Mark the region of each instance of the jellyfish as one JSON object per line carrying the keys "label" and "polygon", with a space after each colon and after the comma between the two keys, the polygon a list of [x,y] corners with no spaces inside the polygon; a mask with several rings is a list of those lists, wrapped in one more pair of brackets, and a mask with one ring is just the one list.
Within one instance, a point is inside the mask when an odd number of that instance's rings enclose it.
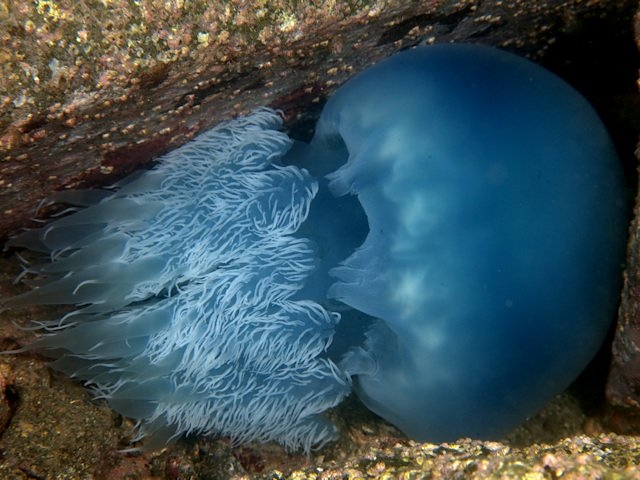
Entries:
{"label": "jellyfish", "polygon": [[418,441],[449,441],[460,437],[499,438],[533,415],[574,380],[598,350],[615,316],[620,287],[627,217],[625,183],[617,155],[605,128],[589,103],[562,80],[532,62],[493,48],[467,44],[420,46],[392,56],[348,80],[326,103],[309,144],[283,134],[280,113],[267,107],[221,124],[160,158],[154,168],[131,176],[106,190],[58,192],[50,200],[71,205],[69,213],[10,239],[8,246],[34,251],[23,272],[33,289],[4,303],[9,307],[31,304],[62,304],[74,306],[63,318],[39,322],[43,334],[26,348],[40,350],[52,357],[52,367],[81,380],[118,412],[137,421],[137,440],[148,436],[148,445],[161,445],[184,434],[225,435],[237,442],[276,441],[289,448],[311,450],[336,437],[337,431],[325,414],[353,391],[364,405]]}

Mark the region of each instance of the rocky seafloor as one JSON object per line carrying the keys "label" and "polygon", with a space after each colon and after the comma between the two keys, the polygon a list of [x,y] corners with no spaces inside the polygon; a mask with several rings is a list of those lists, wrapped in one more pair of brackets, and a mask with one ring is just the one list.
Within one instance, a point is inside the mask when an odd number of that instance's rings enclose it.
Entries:
{"label": "rocky seafloor", "polygon": [[[50,192],[70,187],[107,185],[221,120],[264,104],[283,109],[289,129],[304,138],[328,95],[349,76],[397,50],[419,43],[470,41],[502,47],[530,57],[565,78],[593,103],[612,133],[633,184],[640,115],[636,81],[639,63],[634,36],[635,0],[469,1],[262,1],[192,2],[177,0],[163,2],[114,0],[17,2],[5,0],[0,2],[0,181],[1,238],[29,225],[38,203]],[[133,424],[90,396],[82,386],[49,370],[45,359],[33,354],[0,356],[0,478],[31,479],[121,478],[212,479],[240,478],[255,479],[303,478],[324,479],[388,478],[613,479],[640,478],[640,433],[634,420],[633,390],[617,389],[619,405],[608,405],[603,394],[610,353],[607,347],[578,383],[507,438],[491,442],[465,439],[444,445],[412,442],[350,398],[330,414],[341,433],[339,440],[309,455],[286,453],[279,445],[231,445],[227,439],[187,438],[161,451],[126,454]],[[34,307],[0,314],[0,350],[10,350],[28,343],[34,333],[19,328],[34,320],[56,317],[57,309]],[[11,251],[0,257],[0,295],[6,297],[23,290],[12,283],[21,266]],[[623,314],[629,330],[635,330],[635,286],[627,284]],[[627,379],[635,376],[624,355],[618,355]],[[631,250],[628,277],[633,277],[635,261]]]}

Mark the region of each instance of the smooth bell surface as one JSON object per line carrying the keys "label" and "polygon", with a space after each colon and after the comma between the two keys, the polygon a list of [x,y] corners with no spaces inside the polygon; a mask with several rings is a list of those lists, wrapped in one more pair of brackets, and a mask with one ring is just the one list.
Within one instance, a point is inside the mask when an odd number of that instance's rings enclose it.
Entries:
{"label": "smooth bell surface", "polygon": [[333,195],[356,194],[368,218],[369,232],[363,245],[331,273],[339,280],[330,288],[330,296],[379,320],[369,331],[365,349],[354,349],[341,366],[357,376],[357,392],[367,406],[418,440],[450,440],[461,436],[494,437],[508,432],[570,384],[592,358],[604,337],[616,311],[624,249],[626,220],[625,189],[619,162],[607,132],[591,106],[576,91],[554,75],[525,59],[494,49],[471,45],[438,45],[414,49],[395,55],[350,80],[330,99],[321,116],[312,146],[328,152],[347,149],[348,160],[328,177]]}

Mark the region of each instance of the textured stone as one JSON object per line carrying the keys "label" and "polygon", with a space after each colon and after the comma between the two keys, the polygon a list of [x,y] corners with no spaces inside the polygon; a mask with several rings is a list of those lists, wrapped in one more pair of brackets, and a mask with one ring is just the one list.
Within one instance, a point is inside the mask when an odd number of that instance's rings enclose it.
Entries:
{"label": "textured stone", "polygon": [[[265,104],[283,109],[293,135],[306,137],[324,101],[347,77],[394,52],[421,42],[469,41],[494,45],[528,56],[559,74],[586,95],[603,116],[630,171],[639,128],[636,83],[638,62],[631,23],[637,0],[507,0],[484,3],[478,0],[309,2],[288,1],[162,2],[114,0],[20,2],[0,0],[0,211],[3,215],[0,238],[29,224],[40,201],[52,191],[81,186],[107,185],[138,167],[151,164],[153,157],[182,143],[220,120]],[[447,478],[637,478],[638,439],[604,434],[600,416],[586,417],[576,401],[556,401],[511,438],[498,443],[463,441],[441,446],[412,443],[352,401],[334,413],[343,435],[342,440],[308,457],[286,454],[276,446],[264,445],[234,449],[222,439],[185,440],[167,451],[122,457],[118,449],[126,448],[130,424],[102,405],[89,402],[86,392],[72,382],[50,375],[42,360],[26,355],[6,357],[14,372],[20,403],[0,440],[0,478],[103,478],[106,472],[112,478],[176,477],[183,473],[202,478]],[[29,319],[56,318],[59,312],[36,307],[20,314],[2,312],[0,322],[2,349],[15,348],[28,340],[30,334],[12,327],[11,320],[26,325]],[[9,282],[20,270],[15,258],[0,258],[0,296],[18,292]],[[628,317],[637,320],[634,284],[627,283]],[[624,354],[621,358],[631,377],[639,372]],[[613,419],[625,426],[627,419],[616,413]],[[618,341],[627,342],[633,337],[622,334]]]}

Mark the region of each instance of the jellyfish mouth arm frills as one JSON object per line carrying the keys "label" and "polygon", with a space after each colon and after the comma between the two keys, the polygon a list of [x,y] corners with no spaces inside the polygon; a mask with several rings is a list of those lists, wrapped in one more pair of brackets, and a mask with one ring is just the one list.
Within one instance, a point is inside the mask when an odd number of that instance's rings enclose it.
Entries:
{"label": "jellyfish mouth arm frills", "polygon": [[[78,310],[61,321],[45,323],[48,332],[29,347],[56,352],[52,366],[86,382],[118,412],[139,421],[139,437],[150,436],[149,444],[160,445],[169,438],[186,433],[226,434],[237,442],[276,440],[293,449],[316,447],[335,437],[335,429],[320,414],[340,402],[350,389],[348,378],[324,354],[339,317],[312,301],[292,299],[314,267],[313,251],[308,240],[292,237],[306,217],[318,184],[303,169],[273,165],[290,148],[291,140],[279,130],[282,118],[273,110],[261,109],[248,116],[220,125],[162,158],[156,168],[123,183],[85,208],[11,240],[8,246],[25,247],[46,254],[51,261],[30,263],[27,276],[38,276],[36,288],[9,301],[11,306],[30,304],[77,304]],[[85,192],[64,192],[67,203],[87,203]]]}

